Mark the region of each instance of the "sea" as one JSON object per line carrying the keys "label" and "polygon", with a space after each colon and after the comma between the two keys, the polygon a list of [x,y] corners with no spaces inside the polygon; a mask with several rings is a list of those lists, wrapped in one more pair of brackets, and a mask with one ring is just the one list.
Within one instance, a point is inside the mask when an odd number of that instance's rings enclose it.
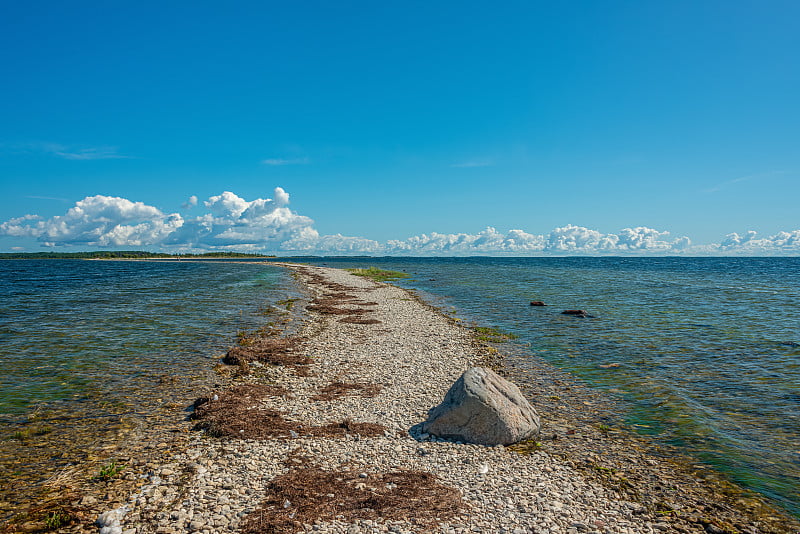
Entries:
{"label": "sea", "polygon": [[[515,359],[542,359],[615,400],[621,425],[694,457],[744,487],[760,493],[796,517],[800,513],[800,258],[569,257],[559,258],[336,258],[292,258],[299,262],[336,267],[375,267],[406,272],[409,278],[395,282],[467,324],[493,327],[514,335]],[[146,417],[169,401],[167,390],[182,392],[173,402],[185,402],[240,331],[261,326],[286,302],[303,294],[288,271],[261,261],[151,262],[142,261],[0,260],[0,425],[0,477],[17,477],[38,484],[25,461],[27,442],[18,433],[107,425]],[[53,453],[53,468],[74,458]],[[586,310],[587,318],[561,314],[567,309]],[[16,504],[0,494],[0,509]],[[548,306],[530,306],[531,301],[542,301]]]}

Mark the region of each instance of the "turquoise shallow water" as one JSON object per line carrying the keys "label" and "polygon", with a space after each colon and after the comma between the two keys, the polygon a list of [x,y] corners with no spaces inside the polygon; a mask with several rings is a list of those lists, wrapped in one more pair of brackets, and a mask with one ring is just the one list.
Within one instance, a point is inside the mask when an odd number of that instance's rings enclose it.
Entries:
{"label": "turquoise shallow water", "polygon": [[[800,258],[593,258],[325,259],[317,262],[339,267],[369,265],[411,273],[414,279],[398,283],[413,288],[438,305],[452,308],[459,317],[519,335],[519,342],[528,346],[523,353],[538,356],[622,400],[624,421],[636,431],[678,447],[722,471],[739,483],[766,495],[794,514],[800,516],[800,314],[795,310],[800,297]],[[561,315],[562,309],[584,309],[596,318],[583,319]],[[530,300],[543,300],[549,307],[530,307]]]}
{"label": "turquoise shallow water", "polygon": [[260,307],[267,306],[295,291],[290,278],[282,269],[266,265],[215,262],[193,263],[121,262],[65,260],[0,261],[0,355],[4,369],[0,376],[0,421],[13,421],[36,405],[56,403],[77,410],[89,410],[101,399],[108,402],[143,386],[142,381],[162,373],[189,374],[201,367],[210,367],[212,358],[232,342],[237,330],[266,322],[257,312]]}

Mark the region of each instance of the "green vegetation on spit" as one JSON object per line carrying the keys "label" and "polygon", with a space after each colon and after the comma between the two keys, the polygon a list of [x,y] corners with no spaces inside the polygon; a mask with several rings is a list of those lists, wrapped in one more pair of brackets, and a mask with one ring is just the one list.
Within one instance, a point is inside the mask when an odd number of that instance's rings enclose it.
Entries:
{"label": "green vegetation on spit", "polygon": [[503,332],[493,327],[476,327],[478,326],[472,328],[476,332],[476,336],[479,341],[494,343],[503,343],[517,338],[517,335]]}
{"label": "green vegetation on spit", "polygon": [[156,253],[144,251],[94,251],[90,252],[77,252],[71,253],[49,252],[25,253],[0,253],[0,259],[184,259],[208,259],[221,258],[225,259],[234,258],[272,258],[276,256],[233,252],[213,252],[197,254],[178,254]]}
{"label": "green vegetation on spit", "polygon": [[10,439],[24,441],[34,436],[40,436],[48,434],[53,431],[52,427],[48,426],[40,426],[36,427],[32,427],[17,431],[12,434]]}
{"label": "green vegetation on spit", "polygon": [[286,310],[291,310],[293,307],[295,302],[301,299],[297,298],[288,298],[286,299],[277,301],[276,304],[284,306]]}
{"label": "green vegetation on spit", "polygon": [[125,468],[124,464],[117,463],[116,461],[112,461],[101,468],[97,477],[96,478],[100,480],[110,480],[116,476]]}
{"label": "green vegetation on spit", "polygon": [[382,282],[391,281],[411,277],[408,273],[381,269],[374,267],[367,268],[359,268],[345,269],[349,272],[357,276],[369,278],[375,281]]}
{"label": "green vegetation on spit", "polygon": [[64,511],[59,510],[51,512],[46,518],[45,521],[45,527],[49,530],[56,530],[71,523],[72,521],[72,517]]}
{"label": "green vegetation on spit", "polygon": [[506,446],[507,449],[523,455],[529,455],[533,454],[538,451],[541,450],[542,444],[534,439],[528,439],[530,440],[525,440]]}

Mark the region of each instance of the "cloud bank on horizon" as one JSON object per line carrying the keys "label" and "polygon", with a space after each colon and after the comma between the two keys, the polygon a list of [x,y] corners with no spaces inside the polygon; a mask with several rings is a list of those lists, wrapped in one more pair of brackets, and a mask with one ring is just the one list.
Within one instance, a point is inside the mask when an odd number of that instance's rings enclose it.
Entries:
{"label": "cloud bank on horizon", "polygon": [[[45,247],[97,247],[102,248],[141,247],[171,252],[231,251],[290,254],[369,255],[581,255],[649,254],[718,255],[800,255],[800,230],[782,231],[770,237],[758,237],[755,231],[728,234],[718,244],[694,245],[687,236],[672,238],[669,232],[645,227],[624,228],[617,234],[606,234],[584,227],[570,224],[556,228],[545,235],[513,230],[503,233],[490,226],[478,234],[424,234],[384,243],[361,237],[319,234],[312,219],[289,210],[289,194],[277,186],[271,198],[248,201],[229,191],[211,197],[202,203],[206,213],[192,217],[178,213],[165,213],[155,207],[123,198],[102,195],[90,196],[79,201],[64,214],[48,218],[29,214],[0,223],[0,236],[34,239]],[[190,211],[201,204],[193,194],[182,207]]]}

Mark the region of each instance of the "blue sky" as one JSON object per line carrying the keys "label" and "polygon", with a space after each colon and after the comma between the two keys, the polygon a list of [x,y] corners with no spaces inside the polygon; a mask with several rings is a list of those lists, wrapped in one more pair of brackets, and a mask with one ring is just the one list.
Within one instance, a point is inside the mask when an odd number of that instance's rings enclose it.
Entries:
{"label": "blue sky", "polygon": [[[0,174],[0,251],[82,250],[106,247],[181,250],[216,249],[386,253],[553,252],[800,253],[800,31],[800,2],[513,2],[349,2],[157,3],[156,2],[5,3],[0,21]],[[227,190],[242,201],[225,202],[221,195]]]}

